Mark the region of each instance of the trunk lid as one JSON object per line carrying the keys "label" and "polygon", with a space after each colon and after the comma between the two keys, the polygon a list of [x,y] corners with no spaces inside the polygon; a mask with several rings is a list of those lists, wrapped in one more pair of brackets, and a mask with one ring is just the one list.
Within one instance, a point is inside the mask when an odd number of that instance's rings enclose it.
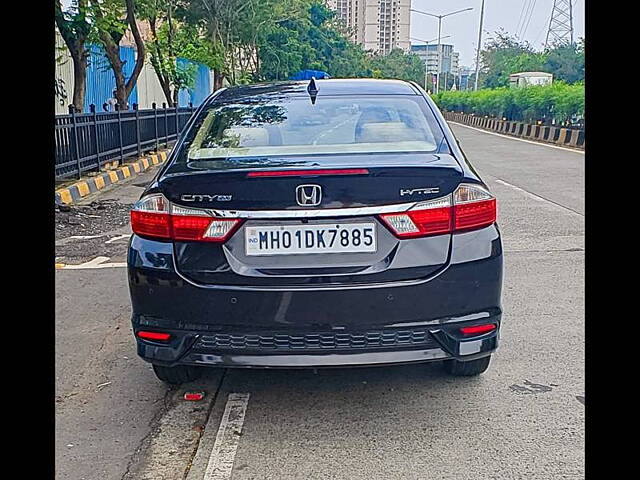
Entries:
{"label": "trunk lid", "polygon": [[[320,185],[322,189],[322,203],[317,208],[340,208],[384,205],[429,199],[448,194],[456,188],[463,173],[453,156],[441,154],[377,155],[340,156],[328,162],[325,157],[320,161],[312,157],[301,159],[272,159],[252,162],[255,168],[249,167],[244,159],[242,168],[211,171],[191,168],[182,164],[180,168],[171,168],[160,180],[160,190],[171,202],[187,207],[207,208],[227,210],[268,210],[309,209],[296,203],[295,189],[298,185],[310,183]],[[248,177],[249,172],[297,169],[311,170],[315,168],[328,169],[367,169],[369,173],[365,175],[313,175],[272,177]],[[438,188],[438,193],[424,195],[413,189]]]}
{"label": "trunk lid", "polygon": [[[448,262],[451,238],[450,234],[403,240],[397,239],[371,211],[361,214],[349,209],[386,206],[419,202],[445,196],[453,192],[462,180],[462,170],[452,155],[419,153],[395,155],[378,153],[374,155],[356,155],[315,158],[264,159],[249,163],[243,159],[242,167],[211,171],[175,165],[158,180],[159,189],[171,202],[186,207],[204,208],[219,211],[262,212],[261,218],[248,218],[225,244],[202,242],[174,242],[177,271],[194,282],[203,284],[266,287],[351,285],[398,281],[425,278],[445,267]],[[245,237],[248,228],[273,226],[298,227],[302,225],[324,228],[346,223],[376,224],[376,251],[365,253],[321,253],[286,255],[248,256],[245,247]],[[366,169],[367,173],[352,175],[315,175],[260,177],[248,177],[248,172],[314,169]],[[320,205],[312,207],[298,205],[296,187],[310,184],[321,186],[322,194]],[[313,215],[326,209],[348,209],[327,217]],[[310,216],[296,217],[295,211],[310,211]],[[277,210],[277,219],[263,214]]]}

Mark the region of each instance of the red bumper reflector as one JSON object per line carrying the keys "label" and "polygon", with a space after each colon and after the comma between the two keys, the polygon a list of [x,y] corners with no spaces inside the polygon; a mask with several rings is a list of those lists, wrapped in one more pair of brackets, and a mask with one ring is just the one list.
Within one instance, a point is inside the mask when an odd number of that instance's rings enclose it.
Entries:
{"label": "red bumper reflector", "polygon": [[487,333],[496,329],[496,324],[487,324],[485,325],[479,325],[464,327],[460,328],[461,333],[466,336],[471,335],[478,335],[482,334]]}
{"label": "red bumper reflector", "polygon": [[162,341],[166,341],[170,339],[171,335],[168,333],[156,332],[144,331],[137,332],[137,337],[147,340]]}
{"label": "red bumper reflector", "polygon": [[271,171],[263,171],[249,172],[247,175],[248,178],[259,177],[275,177],[298,176],[311,176],[334,175],[365,175],[369,173],[368,169],[310,169],[308,170],[293,170]]}
{"label": "red bumper reflector", "polygon": [[203,399],[205,395],[204,392],[186,392],[184,395],[184,400],[191,401],[199,401]]}

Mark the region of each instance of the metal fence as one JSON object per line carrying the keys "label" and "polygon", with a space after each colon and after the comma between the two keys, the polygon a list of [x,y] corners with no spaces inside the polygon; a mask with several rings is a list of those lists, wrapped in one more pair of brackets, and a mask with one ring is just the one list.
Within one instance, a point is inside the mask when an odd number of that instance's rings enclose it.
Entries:
{"label": "metal fence", "polygon": [[192,103],[187,107],[167,108],[165,104],[159,109],[154,102],[152,109],[138,110],[136,103],[132,110],[109,112],[97,112],[94,104],[90,106],[90,113],[71,113],[64,115],[55,115],[55,179],[80,178],[83,173],[90,171],[99,171],[104,164],[118,160],[122,162],[127,158],[142,155],[145,151],[158,150],[162,146],[166,148],[170,142],[175,141],[195,110]]}

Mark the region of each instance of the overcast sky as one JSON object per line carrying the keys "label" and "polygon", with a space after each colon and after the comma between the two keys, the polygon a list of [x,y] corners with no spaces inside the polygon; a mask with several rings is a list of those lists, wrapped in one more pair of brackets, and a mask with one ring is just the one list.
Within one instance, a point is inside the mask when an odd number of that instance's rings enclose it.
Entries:
{"label": "overcast sky", "polygon": [[[554,0],[485,0],[485,7],[483,29],[483,44],[497,30],[501,27],[512,35],[520,33],[519,38],[528,41],[537,49],[541,49],[544,44],[553,6]],[[412,8],[439,15],[470,7],[475,9],[442,19],[442,36],[452,35],[441,43],[454,44],[454,50],[459,52],[461,65],[473,67],[475,63],[475,57],[478,34],[481,0],[411,0]],[[413,12],[411,12],[411,36],[428,41],[438,37],[438,19]],[[573,0],[573,14],[574,40],[584,36],[584,0]],[[521,20],[526,14],[526,21]],[[418,44],[422,42],[411,40]],[[531,14],[527,15],[527,8]]]}

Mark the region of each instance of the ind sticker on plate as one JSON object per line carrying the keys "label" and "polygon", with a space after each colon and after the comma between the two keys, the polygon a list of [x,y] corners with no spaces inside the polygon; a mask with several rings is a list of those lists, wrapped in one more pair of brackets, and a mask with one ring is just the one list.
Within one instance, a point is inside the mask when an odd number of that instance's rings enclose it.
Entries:
{"label": "ind sticker on plate", "polygon": [[259,226],[247,228],[245,232],[246,255],[267,255],[329,253],[367,253],[376,252],[377,248],[376,239],[376,223],[351,223],[342,224],[302,225]]}

